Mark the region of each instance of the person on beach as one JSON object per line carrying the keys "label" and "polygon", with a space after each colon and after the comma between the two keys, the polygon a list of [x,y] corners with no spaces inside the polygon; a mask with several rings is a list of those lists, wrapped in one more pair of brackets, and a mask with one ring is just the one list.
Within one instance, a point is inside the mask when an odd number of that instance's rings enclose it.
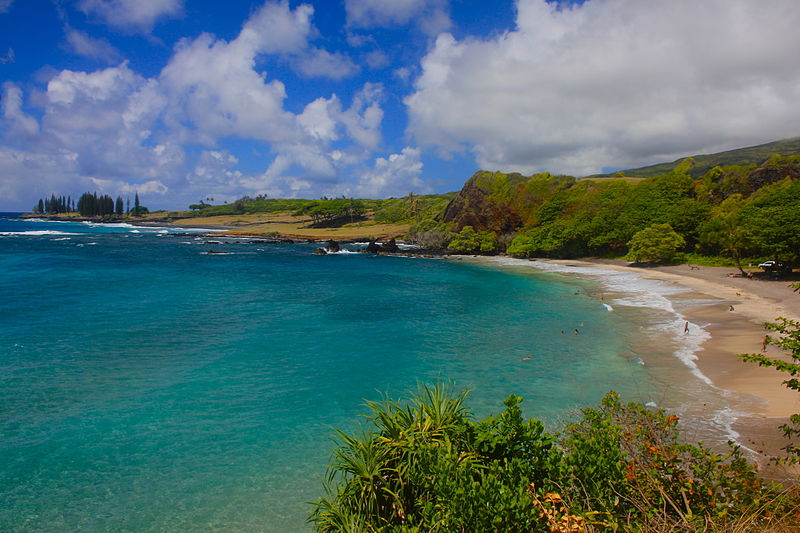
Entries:
{"label": "person on beach", "polygon": [[762,341],[762,350],[760,351],[764,352],[766,351],[768,342],[769,342],[769,337],[766,335],[765,335]]}
{"label": "person on beach", "polygon": [[689,331],[689,323],[687,320],[685,323],[684,329],[684,333],[688,333]]}

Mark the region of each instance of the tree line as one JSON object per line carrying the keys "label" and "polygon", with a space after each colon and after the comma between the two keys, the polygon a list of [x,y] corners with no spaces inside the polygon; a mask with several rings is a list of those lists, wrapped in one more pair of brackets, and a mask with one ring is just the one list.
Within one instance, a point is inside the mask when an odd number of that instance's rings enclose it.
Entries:
{"label": "tree line", "polygon": [[148,208],[142,206],[137,192],[134,199],[134,208],[130,207],[130,197],[125,203],[120,195],[115,200],[109,195],[99,195],[95,192],[91,193],[87,192],[81,195],[76,202],[70,196],[57,196],[53,193],[50,198],[41,198],[33,208],[33,212],[37,214],[59,214],[73,212],[78,212],[81,217],[108,217],[115,216],[120,217],[124,215],[140,216],[149,212]]}

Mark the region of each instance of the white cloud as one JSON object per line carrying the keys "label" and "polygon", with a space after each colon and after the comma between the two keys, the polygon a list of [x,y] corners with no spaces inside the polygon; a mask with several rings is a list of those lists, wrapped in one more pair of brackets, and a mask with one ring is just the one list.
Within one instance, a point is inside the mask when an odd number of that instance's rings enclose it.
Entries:
{"label": "white cloud", "polygon": [[88,15],[93,15],[97,16],[110,26],[129,31],[149,33],[158,20],[165,18],[180,16],[183,11],[183,0],[79,0],[77,4],[78,8]]}
{"label": "white cloud", "polygon": [[165,195],[170,190],[167,186],[159,181],[153,180],[141,183],[132,184],[124,181],[106,180],[95,178],[88,178],[96,186],[99,193],[114,195],[126,195],[137,194],[141,195],[148,194],[153,194],[161,196]]}
{"label": "white cloud", "polygon": [[380,69],[385,67],[390,64],[390,59],[383,51],[379,50],[374,50],[366,54],[365,61],[370,68],[375,69]]}
{"label": "white cloud", "polygon": [[355,28],[385,27],[398,26],[409,24],[412,20],[416,20],[423,32],[429,35],[434,35],[449,28],[452,24],[449,17],[447,0],[393,0],[389,2],[382,0],[346,0],[345,4],[348,26]]}
{"label": "white cloud", "polygon": [[10,137],[23,138],[33,136],[39,132],[39,125],[36,119],[26,114],[23,110],[23,94],[21,89],[17,86],[9,82],[3,84],[4,93],[2,99],[2,106],[3,116],[8,129],[7,133]]}
{"label": "white cloud", "polygon": [[544,169],[582,174],[598,171],[605,166],[628,166],[678,157],[689,153],[731,148],[796,135],[800,116],[800,72],[796,67],[796,52],[800,47],[800,13],[794,0],[755,3],[748,0],[645,2],[634,0],[593,0],[564,9],[543,0],[518,0],[517,28],[492,39],[459,41],[443,33],[422,62],[414,93],[406,98],[410,119],[409,131],[421,146],[436,147],[445,152],[466,148],[473,151],[481,168],[529,171]]}
{"label": "white cloud", "polygon": [[[308,41],[316,32],[311,23],[312,8],[303,4],[291,10],[287,1],[265,3],[244,25],[238,37],[228,42],[206,34],[181,41],[159,76],[147,78],[132,70],[128,63],[91,72],[65,70],[51,72],[45,90],[32,90],[26,103],[38,109],[36,113],[26,112],[24,95],[17,85],[5,83],[0,120],[0,132],[6,140],[0,146],[0,175],[13,176],[3,187],[38,195],[98,188],[113,195],[139,190],[157,198],[168,193],[169,203],[194,202],[209,195],[219,199],[263,192],[273,196],[323,193],[349,177],[354,167],[359,169],[381,142],[382,86],[366,83],[347,106],[336,94],[311,100],[299,114],[285,109],[286,89],[282,82],[261,71],[265,59],[284,60],[317,54],[323,58],[317,71],[349,68],[346,58],[315,49]],[[265,155],[264,172],[242,173],[236,156],[218,147],[221,140],[239,138]],[[47,185],[42,193],[31,189],[31,176]],[[74,178],[67,187],[61,176]],[[206,148],[198,154],[194,150],[198,145]],[[9,193],[4,198],[19,198]]]}
{"label": "white cloud", "polygon": [[381,197],[406,195],[410,192],[429,192],[426,186],[420,178],[422,171],[423,165],[420,159],[420,152],[419,148],[406,147],[398,154],[392,154],[385,158],[381,157],[375,159],[374,167],[362,175],[352,194],[357,196],[374,198]]}
{"label": "white cloud", "polygon": [[326,77],[335,80],[340,80],[351,76],[357,73],[358,68],[349,57],[339,53],[331,53],[323,49],[313,48],[307,53],[296,59],[295,66],[299,73],[306,77]]}
{"label": "white cloud", "polygon": [[174,56],[162,72],[159,80],[160,86],[170,101],[167,118],[171,128],[182,131],[182,140],[213,146],[219,138],[230,136],[258,139],[269,142],[281,141],[295,138],[299,135],[292,116],[282,108],[286,95],[284,85],[278,80],[266,81],[265,76],[253,70],[258,49],[252,47],[253,40],[225,42],[214,39],[205,33],[193,41],[183,41],[178,47]]}
{"label": "white cloud", "polygon": [[267,2],[246,22],[235,42],[236,46],[240,46],[248,51],[269,54],[302,52],[307,46],[309,37],[313,30],[311,20],[314,10],[312,6],[303,3],[293,10],[289,7],[288,0],[282,0],[277,2]]}
{"label": "white cloud", "polygon": [[108,63],[114,63],[120,60],[122,54],[106,40],[92,37],[86,33],[70,28],[66,28],[66,40],[69,50],[78,55]]}

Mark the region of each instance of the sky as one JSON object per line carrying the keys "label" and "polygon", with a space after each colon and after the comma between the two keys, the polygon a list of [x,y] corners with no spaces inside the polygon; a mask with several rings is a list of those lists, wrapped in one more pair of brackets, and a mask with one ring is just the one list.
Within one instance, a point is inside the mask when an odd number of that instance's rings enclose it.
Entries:
{"label": "sky", "polygon": [[147,207],[180,209],[209,197],[216,203],[264,194],[271,198],[368,197],[375,198],[455,191],[478,169],[530,173],[545,171],[581,176],[800,136],[800,3],[796,0],[588,0],[582,1],[508,0],[225,0],[0,0],[0,211],[31,210],[38,198],[52,194],[76,197],[87,191],[126,197],[138,192]]}

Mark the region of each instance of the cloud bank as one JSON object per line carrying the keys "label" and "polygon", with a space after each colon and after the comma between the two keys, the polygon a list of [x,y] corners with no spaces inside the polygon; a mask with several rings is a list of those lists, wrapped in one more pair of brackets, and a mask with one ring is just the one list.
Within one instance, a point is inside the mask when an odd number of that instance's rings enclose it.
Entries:
{"label": "cloud bank", "polygon": [[[378,83],[366,83],[346,103],[335,94],[310,101],[299,112],[286,109],[286,86],[263,69],[266,57],[278,62],[290,58],[303,75],[339,78],[355,68],[349,59],[313,46],[313,8],[305,4],[292,9],[287,1],[267,2],[246,21],[235,39],[228,41],[206,34],[178,42],[167,64],[158,75],[148,79],[134,71],[127,62],[92,72],[65,70],[55,73],[43,91],[28,95],[38,112],[26,113],[24,88],[14,83],[3,84],[0,159],[0,174],[5,176],[3,194],[12,201],[24,195],[41,196],[78,187],[116,195],[136,190],[169,197],[171,203],[188,203],[207,196],[231,200],[244,194],[268,194],[272,196],[314,196],[333,191],[367,191],[375,195],[404,193],[421,168],[418,151],[403,152],[397,158],[418,160],[416,165],[389,165],[372,154],[381,146],[383,86]],[[237,169],[239,158],[219,146],[221,142],[236,140],[261,143],[265,154],[264,172],[244,173]],[[101,42],[67,28],[67,41],[76,53],[102,60],[113,60],[115,53]],[[343,176],[365,176],[342,186]],[[393,179],[390,168],[397,168],[398,179]]]}
{"label": "cloud bank", "polygon": [[800,68],[796,57],[800,46],[800,13],[794,0],[763,2],[736,0],[645,2],[637,0],[597,0],[562,8],[542,0],[518,0],[516,28],[489,40],[459,39],[443,33],[421,63],[422,73],[416,80],[414,92],[405,99],[410,119],[408,133],[422,145],[446,153],[470,149],[481,168],[531,172],[540,170],[561,171],[581,175],[599,171],[604,167],[623,167],[670,159],[697,151],[716,151],[800,134]]}

